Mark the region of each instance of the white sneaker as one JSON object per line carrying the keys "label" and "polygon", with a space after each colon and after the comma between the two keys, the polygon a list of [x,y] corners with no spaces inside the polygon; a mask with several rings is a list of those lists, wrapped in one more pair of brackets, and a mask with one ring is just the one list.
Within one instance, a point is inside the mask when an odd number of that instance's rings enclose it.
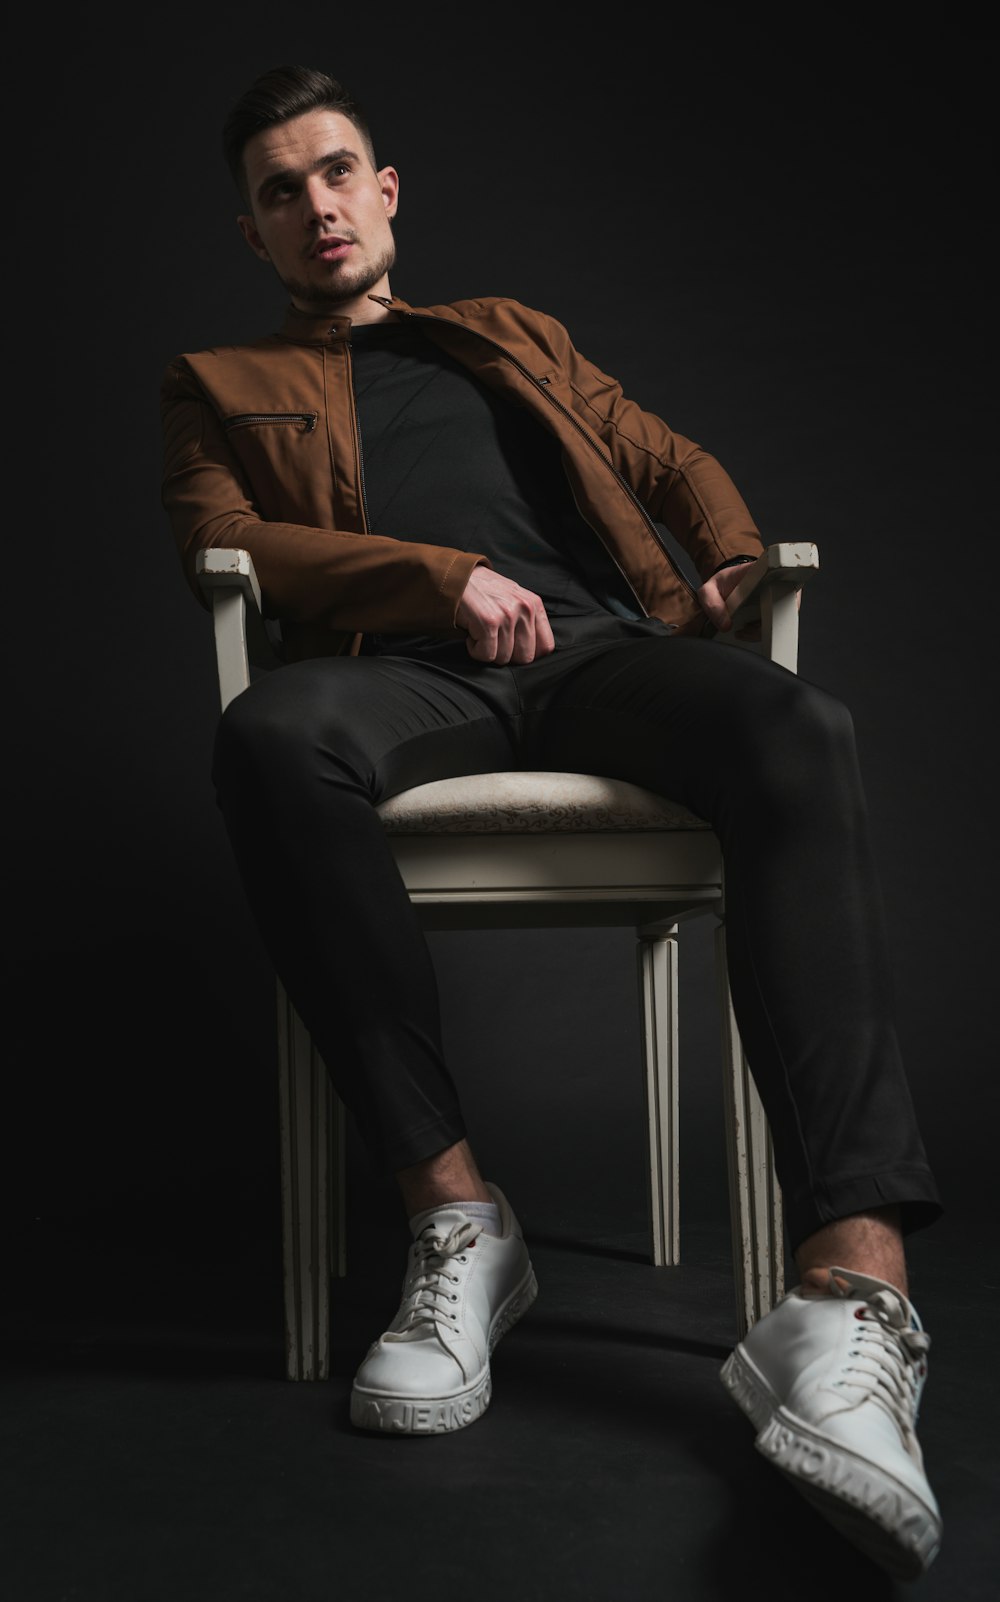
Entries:
{"label": "white sneaker", "polygon": [[490,1355],[502,1335],[529,1309],[537,1294],[537,1283],[518,1222],[501,1191],[494,1185],[487,1186],[500,1211],[502,1232],[498,1237],[484,1232],[481,1221],[469,1218],[456,1203],[422,1212],[410,1221],[414,1240],[409,1252],[401,1305],[388,1329],[370,1348],[354,1378],[350,1407],[351,1422],[363,1428],[410,1434],[427,1434],[458,1430],[481,1418],[491,1399]]}
{"label": "white sneaker", "polygon": [[829,1271],[851,1287],[843,1293],[825,1294],[797,1286],[750,1330],[722,1367],[721,1378],[731,1396],[759,1429],[755,1445],[853,1543],[897,1579],[916,1579],[927,1570],[939,1550],[942,1525],[938,1504],[926,1478],[915,1426],[927,1368],[926,1353],[930,1343],[911,1304],[893,1285],[840,1267]]}

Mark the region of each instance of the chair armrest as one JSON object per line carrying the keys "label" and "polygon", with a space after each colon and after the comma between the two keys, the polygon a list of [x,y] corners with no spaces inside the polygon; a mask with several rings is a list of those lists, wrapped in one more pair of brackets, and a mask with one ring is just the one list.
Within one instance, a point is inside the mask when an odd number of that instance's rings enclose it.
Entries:
{"label": "chair armrest", "polygon": [[[280,660],[264,632],[260,586],[248,550],[216,548],[199,552],[195,563],[199,584],[211,600],[222,709],[250,684],[250,662],[263,667],[277,666]],[[810,575],[819,569],[817,546],[804,542],[770,544],[753,564],[747,564],[743,577],[726,599],[735,629],[760,618],[763,653],[796,672],[798,639],[798,593]]]}
{"label": "chair armrest", "polygon": [[251,681],[250,664],[265,667],[278,665],[279,659],[266,635],[262,614],[261,591],[249,552],[242,549],[215,548],[199,552],[196,559],[196,571],[199,584],[211,602],[221,705],[223,711],[233,698],[247,688]]}
{"label": "chair armrest", "polygon": [[759,619],[761,624],[761,642],[763,654],[793,672],[797,670],[799,593],[809,576],[819,569],[819,555],[815,544],[807,542],[772,543],[753,563],[745,566],[741,580],[728,595],[726,603],[735,629]]}
{"label": "chair armrest", "polygon": [[218,588],[240,591],[248,601],[252,601],[259,613],[262,609],[261,593],[251,556],[248,551],[241,549],[213,548],[200,551],[196,559],[196,570],[200,586],[206,593]]}

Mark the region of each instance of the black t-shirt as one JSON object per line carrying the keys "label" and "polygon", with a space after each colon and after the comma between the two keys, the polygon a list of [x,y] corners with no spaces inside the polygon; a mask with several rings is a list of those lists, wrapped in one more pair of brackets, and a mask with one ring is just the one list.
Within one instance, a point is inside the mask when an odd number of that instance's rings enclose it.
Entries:
{"label": "black t-shirt", "polygon": [[[499,572],[539,595],[551,620],[589,617],[642,618],[638,602],[614,563],[577,510],[561,461],[558,443],[537,420],[514,403],[478,383],[470,372],[409,323],[384,322],[354,326],[350,338],[368,525],[374,534],[482,553]],[[440,637],[378,635],[367,637],[367,648],[379,652],[417,648]]]}

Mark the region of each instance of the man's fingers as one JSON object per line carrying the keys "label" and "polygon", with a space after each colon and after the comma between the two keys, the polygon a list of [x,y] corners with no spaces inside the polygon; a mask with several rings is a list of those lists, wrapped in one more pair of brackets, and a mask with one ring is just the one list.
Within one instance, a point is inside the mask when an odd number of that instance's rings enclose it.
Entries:
{"label": "man's fingers", "polygon": [[536,619],[535,636],[535,656],[546,655],[552,652],[555,648],[555,641],[553,632],[544,606],[540,606],[540,616]]}
{"label": "man's fingers", "polygon": [[468,654],[476,660],[487,662],[491,662],[495,660],[497,652],[498,637],[495,631],[485,633],[475,637],[470,630],[467,637],[466,644]]}
{"label": "man's fingers", "polygon": [[456,612],[456,622],[467,631],[467,651],[476,660],[504,665],[512,661],[518,664],[526,663],[554,648],[554,640],[543,603],[538,596],[492,570],[482,567],[473,570]]}
{"label": "man's fingers", "polygon": [[713,576],[704,582],[696,592],[699,603],[709,620],[717,630],[726,631],[731,628],[731,618],[717,578]]}

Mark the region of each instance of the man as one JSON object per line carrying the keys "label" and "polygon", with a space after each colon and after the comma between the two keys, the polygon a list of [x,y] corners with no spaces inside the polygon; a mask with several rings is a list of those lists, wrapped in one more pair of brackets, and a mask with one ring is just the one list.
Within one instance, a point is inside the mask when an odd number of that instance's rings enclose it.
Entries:
{"label": "man", "polygon": [[[672,796],[712,823],[724,850],[731,987],[743,1039],[768,1114],[799,1283],[740,1343],[721,1371],[727,1388],[758,1429],[757,1445],[850,1539],[896,1575],[919,1575],[938,1551],[942,1523],[914,1431],[929,1341],[909,1300],[903,1237],[940,1214],[891,1020],[889,966],[850,715],[828,694],[754,654],[720,649],[709,636],[730,625],[724,599],[763,545],[742,497],[715,458],[625,397],[551,316],[500,297],[416,309],[389,291],[400,177],[377,161],[362,109],[334,78],[290,66],[262,74],[230,112],[225,151],[245,206],[238,223],[250,249],[280,277],[290,301],[280,334],[176,358],[163,379],[164,503],[193,590],[196,552],[213,545],[250,550],[268,616],[280,626],[284,665],[233,701],[220,722],[213,771],[220,806],[251,906],[274,964],[376,1161],[396,1177],[412,1234],[402,1306],[355,1375],[350,1416],[359,1427],[403,1432],[468,1426],[488,1407],[492,1346],[532,1303],[537,1286],[522,1232],[504,1194],[480,1175],[442,1049],[432,962],[374,809],[386,796],[434,778],[520,766],[611,774]],[[686,549],[702,581],[694,588],[672,561],[658,524]]]}

